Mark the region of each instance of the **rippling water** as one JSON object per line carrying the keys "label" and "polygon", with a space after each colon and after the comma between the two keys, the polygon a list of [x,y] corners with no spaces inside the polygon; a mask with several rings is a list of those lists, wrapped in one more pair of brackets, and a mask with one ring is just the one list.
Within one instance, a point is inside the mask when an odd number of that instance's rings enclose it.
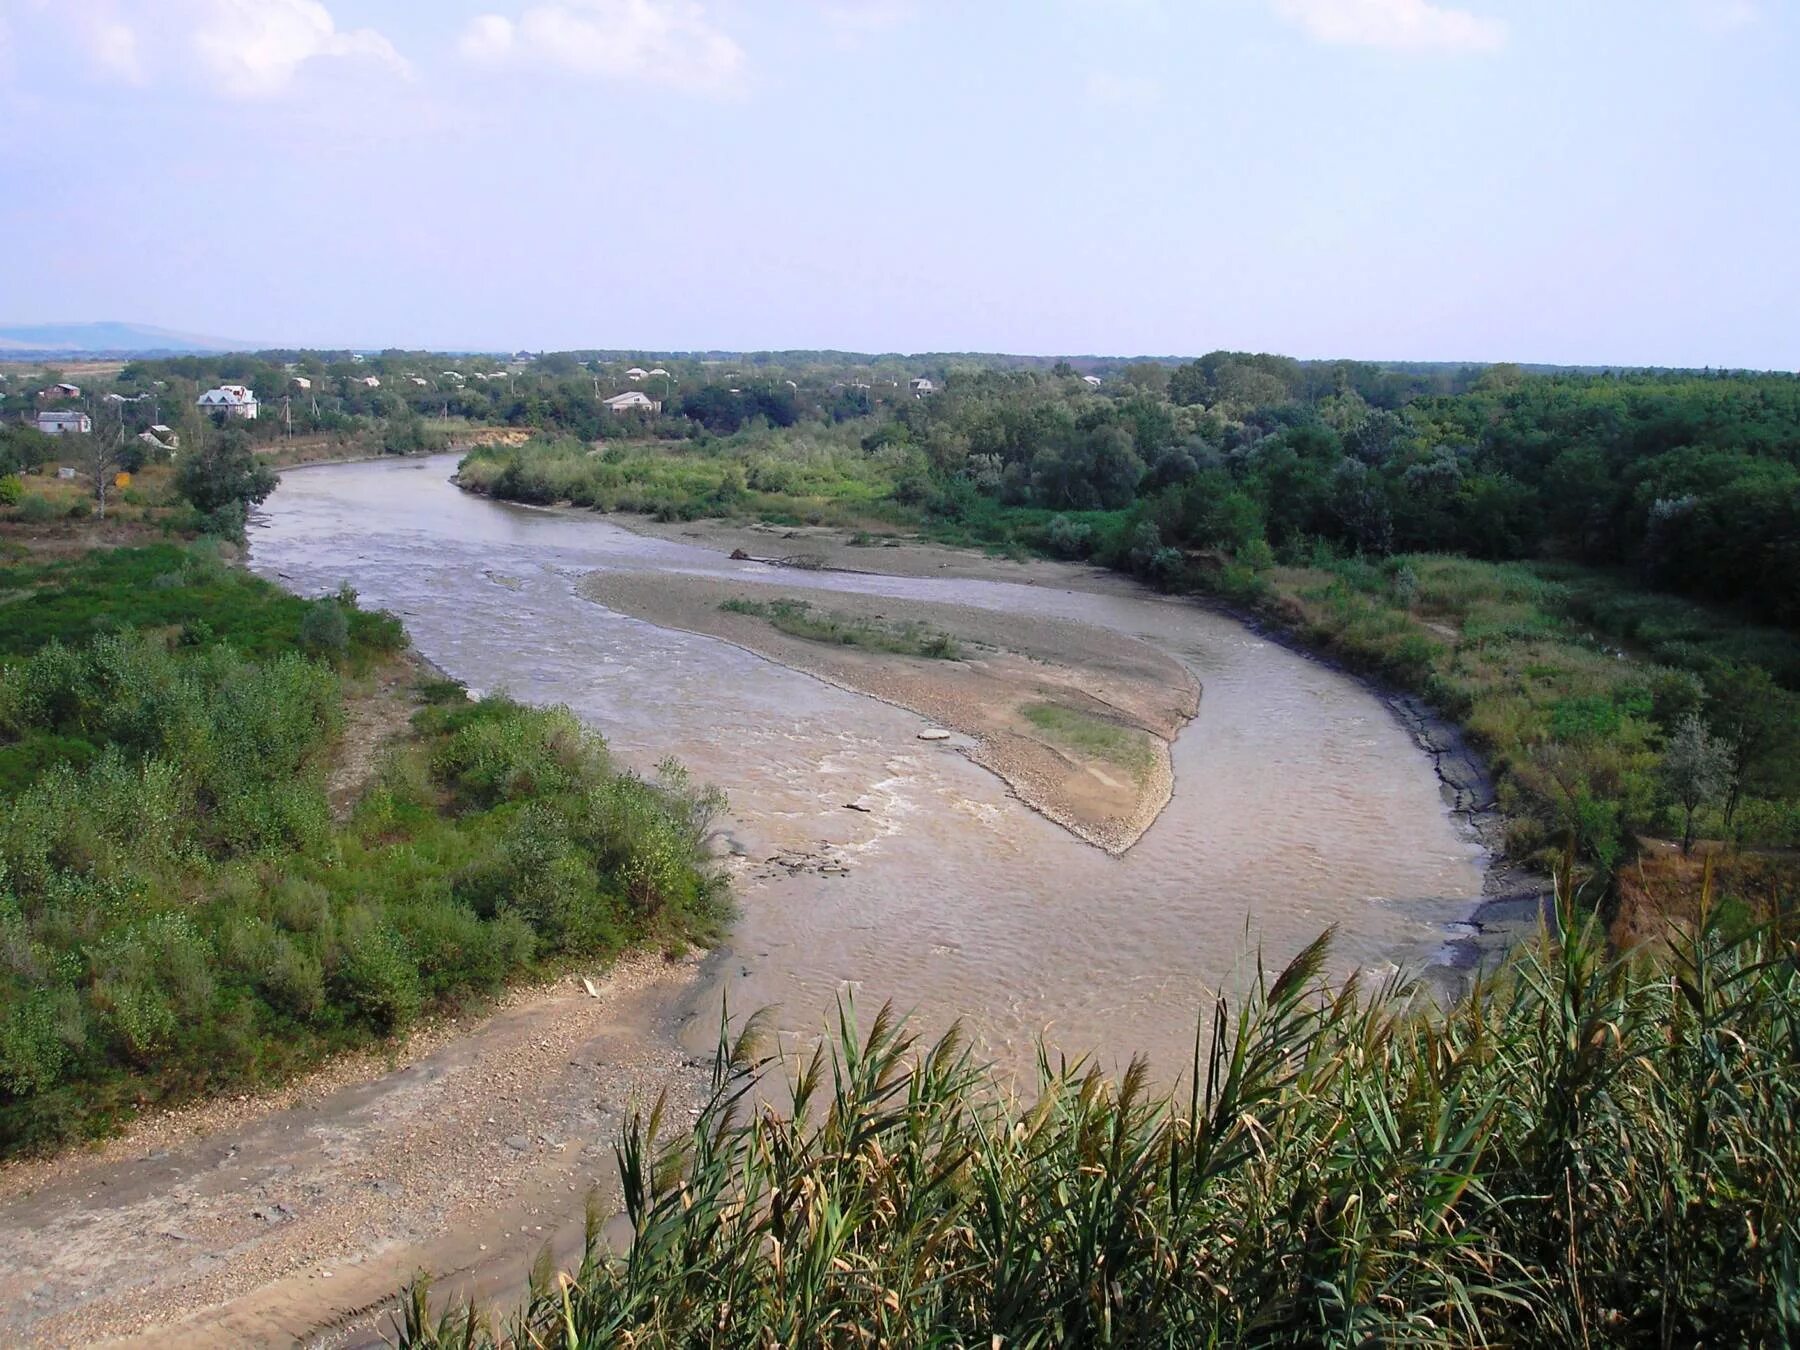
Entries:
{"label": "rippling water", "polygon": [[[672,753],[732,797],[730,828],[747,853],[737,887],[742,913],[720,975],[734,1010],[779,1003],[788,1026],[811,1031],[845,988],[866,1008],[888,997],[935,1029],[956,1015],[1001,1064],[1024,1065],[1037,1036],[1115,1065],[1139,1050],[1172,1073],[1191,1055],[1195,1015],[1217,987],[1238,984],[1257,958],[1277,967],[1326,926],[1337,924],[1340,966],[1422,966],[1439,951],[1446,923],[1465,918],[1480,890],[1482,850],[1445,808],[1431,764],[1385,707],[1357,683],[1253,634],[1232,620],[1178,600],[989,581],[783,572],[783,584],[890,594],[1072,619],[1145,638],[1189,665],[1204,686],[1200,712],[1174,745],[1175,795],[1161,818],[1124,859],[1110,859],[1014,801],[999,780],[948,749],[915,740],[921,719],[705,637],[669,631],[607,611],[575,593],[582,574],[612,568],[728,575],[769,570],[685,545],[638,536],[598,518],[532,510],[464,495],[446,481],[455,461],[444,458],[290,470],[253,530],[252,566],[306,594],[349,581],[368,603],[400,612],[419,652],[474,688],[569,706],[642,767]],[[842,861],[845,873],[793,872],[766,859],[805,853]],[[865,795],[876,809],[866,816],[843,805]]]}

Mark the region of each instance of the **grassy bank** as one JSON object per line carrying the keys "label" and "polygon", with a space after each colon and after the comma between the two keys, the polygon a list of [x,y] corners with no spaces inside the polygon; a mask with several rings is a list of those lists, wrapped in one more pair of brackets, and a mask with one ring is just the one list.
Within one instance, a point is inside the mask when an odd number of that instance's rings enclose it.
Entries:
{"label": "grassy bank", "polygon": [[1800,699],[1747,663],[1748,653],[1787,675],[1800,655],[1800,643],[1785,632],[1732,621],[1691,602],[1628,590],[1610,576],[1564,565],[1497,564],[1437,555],[1408,555],[1378,565],[1334,559],[1312,567],[1274,567],[1257,575],[1214,574],[1226,593],[1298,635],[1306,643],[1426,698],[1460,722],[1493,767],[1518,856],[1551,855],[1570,839],[1590,858],[1610,868],[1636,833],[1679,838],[1683,821],[1662,752],[1684,719],[1709,713],[1716,726],[1737,728],[1742,748],[1735,796],[1719,791],[1701,804],[1697,825],[1703,837],[1782,847],[1800,839],[1800,776],[1793,754],[1800,741]]}
{"label": "grassy bank", "polygon": [[720,610],[766,619],[778,631],[804,639],[881,653],[951,660],[961,659],[960,646],[951,635],[918,623],[884,623],[817,609],[807,601],[790,599],[767,601],[733,598],[720,603]]}
{"label": "grassy bank", "polygon": [[[955,1033],[928,1048],[884,1011],[865,1033],[847,1013],[827,1045],[768,1085],[751,1037],[720,1049],[712,1104],[693,1124],[638,1119],[619,1146],[634,1244],[624,1259],[597,1251],[563,1283],[542,1272],[530,1304],[504,1333],[464,1309],[435,1318],[422,1286],[398,1321],[401,1345],[1054,1345],[1565,1346],[1786,1344],[1800,1329],[1800,1146],[1792,1130],[1800,988],[1786,942],[1728,931],[1714,919],[1661,970],[1613,959],[1595,930],[1526,955],[1508,976],[1442,1017],[1411,1010],[1402,988],[1321,990],[1322,940],[1238,1011],[1220,1005],[1202,1026],[1190,1079],[1172,1096],[1149,1089],[1140,1065],[1114,1081],[1086,1064],[1044,1064],[1036,1097],[1013,1101],[995,1087]],[[758,1105],[764,1095],[795,1102],[791,1115]]]}
{"label": "grassy bank", "polygon": [[1723,781],[1703,785],[1692,826],[1701,837],[1755,849],[1800,845],[1800,639],[1787,629],[1759,625],[1734,611],[1646,589],[1622,573],[1565,562],[1497,562],[1443,554],[1401,553],[1377,560],[1343,556],[1317,539],[1274,552],[1255,534],[1239,549],[1176,549],[1145,503],[1109,510],[1057,512],[998,500],[965,479],[932,475],[892,444],[858,454],[762,434],[698,449],[624,445],[600,453],[550,440],[480,452],[464,462],[463,481],[480,490],[615,509],[835,526],[856,539],[899,529],[943,543],[1096,562],[1164,589],[1216,596],[1388,686],[1420,695],[1461,726],[1492,764],[1514,856],[1548,862],[1572,841],[1586,862],[1608,872],[1633,853],[1639,836],[1680,837],[1686,824],[1682,785],[1665,752],[1682,723],[1696,716],[1729,764]]}
{"label": "grassy bank", "polygon": [[276,1079],[337,1050],[394,1034],[416,1019],[574,960],[597,960],[641,940],[681,943],[710,936],[722,916],[722,890],[700,863],[699,839],[715,800],[691,791],[676,771],[651,784],[614,767],[603,744],[565,712],[468,697],[447,681],[424,685],[410,733],[388,752],[345,820],[331,817],[325,778],[340,751],[345,698],[405,645],[397,620],[361,609],[350,594],[303,601],[224,563],[207,548],[162,545],[7,568],[0,586],[0,1155],[105,1132],[143,1106]]}

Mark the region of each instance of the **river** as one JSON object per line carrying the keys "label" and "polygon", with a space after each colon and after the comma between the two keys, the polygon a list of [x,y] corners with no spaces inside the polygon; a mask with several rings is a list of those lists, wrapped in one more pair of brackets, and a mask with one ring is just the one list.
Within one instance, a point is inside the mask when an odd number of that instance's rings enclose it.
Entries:
{"label": "river", "polygon": [[303,594],[351,583],[365,603],[398,612],[421,654],[474,689],[569,706],[630,764],[648,770],[667,754],[727,792],[739,921],[692,999],[691,1046],[709,1045],[722,993],[735,1013],[777,1004],[783,1025],[802,1036],[818,1029],[846,991],[866,1010],[889,998],[933,1031],[959,1016],[981,1050],[1003,1066],[1024,1067],[1038,1038],[1115,1068],[1139,1051],[1170,1073],[1187,1064],[1197,1015],[1218,988],[1241,988],[1259,959],[1272,970],[1333,924],[1337,970],[1429,966],[1481,895],[1484,850],[1447,805],[1430,761],[1386,705],[1359,682],[1255,634],[1232,618],[1061,564],[1020,565],[1017,580],[783,571],[782,585],[902,596],[1082,622],[1147,640],[1187,665],[1204,686],[1199,713],[1174,743],[1174,795],[1137,847],[1115,860],[1028,810],[995,777],[949,749],[917,740],[920,718],[704,636],[662,629],[606,610],[576,592],[585,574],[617,568],[767,580],[772,569],[577,513],[532,509],[465,495],[449,481],[455,459],[443,457],[290,470],[254,524],[251,566]]}

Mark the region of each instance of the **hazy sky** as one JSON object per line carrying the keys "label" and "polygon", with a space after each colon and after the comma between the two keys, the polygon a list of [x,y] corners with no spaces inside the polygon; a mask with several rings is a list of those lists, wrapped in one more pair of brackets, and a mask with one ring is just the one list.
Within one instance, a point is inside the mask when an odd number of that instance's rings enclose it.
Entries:
{"label": "hazy sky", "polygon": [[1319,356],[1800,367],[1800,3],[1787,0],[382,0],[0,0],[0,322],[117,318],[261,342],[461,347],[833,348],[1135,354],[1240,348]]}

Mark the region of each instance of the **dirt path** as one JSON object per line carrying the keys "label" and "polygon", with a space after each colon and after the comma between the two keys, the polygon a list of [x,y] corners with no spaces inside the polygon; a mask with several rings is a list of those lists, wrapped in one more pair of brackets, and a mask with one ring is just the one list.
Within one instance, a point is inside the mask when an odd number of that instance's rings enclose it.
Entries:
{"label": "dirt path", "polygon": [[380,1343],[393,1293],[421,1269],[436,1271],[442,1295],[515,1303],[533,1258],[547,1242],[564,1259],[580,1248],[584,1194],[596,1189],[604,1214],[618,1210],[612,1151],[626,1117],[668,1088],[679,1121],[699,1099],[704,1072],[676,1041],[675,1029],[695,982],[696,964],[639,956],[597,981],[595,998],[576,980],[517,994],[491,1018],[433,1026],[395,1053],[391,1066],[372,1054],[345,1060],[268,1098],[227,1100],[153,1119],[92,1152],[0,1169],[0,1343],[10,1345],[108,1342],[196,1345]]}
{"label": "dirt path", "polygon": [[326,777],[326,790],[334,820],[345,821],[380,767],[385,751],[408,731],[413,714],[423,705],[415,689],[419,681],[433,672],[410,651],[400,659],[388,661],[346,689],[343,730]]}

